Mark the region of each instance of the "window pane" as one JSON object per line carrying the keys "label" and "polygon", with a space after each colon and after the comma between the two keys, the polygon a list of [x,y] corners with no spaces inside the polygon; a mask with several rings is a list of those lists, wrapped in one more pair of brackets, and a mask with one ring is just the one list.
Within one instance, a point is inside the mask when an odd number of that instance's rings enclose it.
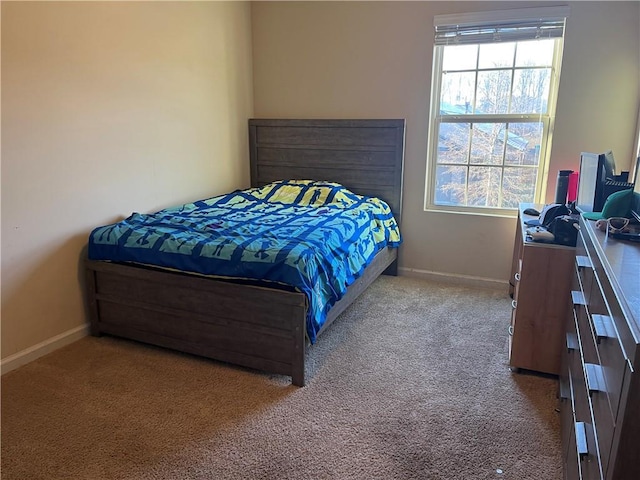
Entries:
{"label": "window pane", "polygon": [[443,60],[443,71],[476,69],[478,45],[459,45],[457,46],[448,46],[444,47]]}
{"label": "window pane", "polygon": [[516,43],[512,42],[504,43],[486,44],[480,45],[479,60],[479,69],[505,67],[512,67],[514,60],[514,54]]}
{"label": "window pane", "polygon": [[466,164],[468,156],[469,146],[470,124],[466,123],[441,123],[439,132],[437,158],[437,163],[462,163]]}
{"label": "window pane", "polygon": [[535,166],[539,166],[540,152],[540,146],[542,141],[543,129],[543,125],[540,121],[533,123],[512,123],[508,125],[508,138],[505,159],[505,165],[512,165],[516,166],[520,165]]}
{"label": "window pane", "polygon": [[448,114],[453,115],[468,114],[472,113],[474,92],[475,88],[475,72],[468,72],[464,73],[445,73],[442,77],[442,83],[441,100],[440,104],[441,114]]}
{"label": "window pane", "polygon": [[468,194],[468,205],[472,206],[489,207],[500,207],[499,203],[500,189],[502,181],[502,169],[497,167],[470,167],[469,171]]}
{"label": "window pane", "polygon": [[516,70],[514,77],[513,97],[511,107],[511,113],[547,113],[551,72],[551,68],[536,68],[534,69],[528,69]]}
{"label": "window pane", "polygon": [[553,57],[554,43],[554,39],[545,39],[543,40],[535,40],[518,42],[516,53],[516,67],[531,66],[551,66]]}
{"label": "window pane", "polygon": [[503,162],[503,155],[505,135],[504,123],[477,123],[473,125],[472,134],[470,164],[501,165]]}
{"label": "window pane", "polygon": [[466,167],[454,166],[438,166],[436,170],[436,183],[434,199],[435,203],[439,205],[465,205]]}
{"label": "window pane", "polygon": [[503,195],[502,207],[507,208],[516,208],[520,202],[533,202],[534,197],[537,173],[537,168],[526,168],[517,167],[513,168],[504,168]]}
{"label": "window pane", "polygon": [[476,113],[493,114],[508,113],[509,99],[511,88],[511,70],[498,70],[492,71],[478,72],[478,89],[477,96]]}

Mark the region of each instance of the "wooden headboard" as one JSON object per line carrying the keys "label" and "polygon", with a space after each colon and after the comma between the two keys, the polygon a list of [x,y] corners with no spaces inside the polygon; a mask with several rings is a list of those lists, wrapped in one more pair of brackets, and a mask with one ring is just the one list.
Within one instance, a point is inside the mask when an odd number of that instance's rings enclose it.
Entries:
{"label": "wooden headboard", "polygon": [[249,131],[251,174],[251,187],[259,187],[274,181],[290,179],[331,181],[339,183],[357,194],[379,197],[389,204],[398,223],[401,217],[405,126],[405,119],[343,120],[269,119],[249,119]]}

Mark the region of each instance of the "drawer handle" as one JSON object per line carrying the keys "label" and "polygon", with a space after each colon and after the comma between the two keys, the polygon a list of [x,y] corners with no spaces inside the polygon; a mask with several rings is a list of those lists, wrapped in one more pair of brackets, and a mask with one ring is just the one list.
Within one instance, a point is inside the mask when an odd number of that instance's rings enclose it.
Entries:
{"label": "drawer handle", "polygon": [[520,272],[516,272],[514,275],[515,280],[518,282],[520,281],[521,277]]}
{"label": "drawer handle", "polygon": [[579,347],[577,335],[573,333],[567,331],[566,336],[566,345],[568,353],[572,351],[578,350]]}
{"label": "drawer handle", "polygon": [[602,369],[601,365],[589,363],[584,363],[588,390],[590,396],[595,392],[606,392],[606,387]]}
{"label": "drawer handle", "polygon": [[588,256],[578,255],[576,257],[576,262],[578,270],[579,271],[584,268],[593,268],[590,258]]}
{"label": "drawer handle", "polygon": [[617,336],[613,324],[612,318],[608,316],[597,314],[592,314],[590,318],[596,338],[596,341],[599,345],[602,339],[611,338],[617,338]]}
{"label": "drawer handle", "polygon": [[513,309],[516,309],[517,305],[517,301],[515,299],[513,300],[512,300],[511,304]]}
{"label": "drawer handle", "polygon": [[514,330],[514,328],[511,324],[508,328],[508,334],[511,336],[513,336]]}
{"label": "drawer handle", "polygon": [[571,391],[570,386],[568,383],[568,380],[566,380],[561,377],[559,380],[559,396],[561,401],[565,401],[569,399],[571,395]]}
{"label": "drawer handle", "polygon": [[580,305],[586,305],[585,299],[582,291],[577,291],[573,290],[575,291],[571,291],[572,302],[574,306],[574,307]]}
{"label": "drawer handle", "polygon": [[588,456],[588,450],[586,430],[586,426],[584,422],[575,422],[575,432],[577,452],[581,460]]}

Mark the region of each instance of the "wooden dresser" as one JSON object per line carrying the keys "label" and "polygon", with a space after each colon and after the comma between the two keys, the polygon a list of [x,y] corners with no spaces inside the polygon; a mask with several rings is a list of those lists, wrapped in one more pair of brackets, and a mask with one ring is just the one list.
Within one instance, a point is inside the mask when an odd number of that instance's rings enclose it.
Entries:
{"label": "wooden dresser", "polygon": [[565,321],[569,307],[566,299],[571,289],[571,275],[575,254],[575,248],[554,244],[535,242],[527,238],[525,220],[538,218],[524,214],[526,207],[535,207],[539,212],[543,206],[522,203],[519,208],[512,261],[510,284],[510,294],[513,299],[512,305],[513,309],[509,329],[509,366],[514,371],[522,369],[558,375],[560,371],[561,355],[564,344]]}
{"label": "wooden dresser", "polygon": [[561,424],[565,479],[594,479],[627,480],[640,479],[640,324],[640,244],[615,240],[595,228],[595,222],[580,218],[580,228],[573,270],[573,282],[567,319],[560,380]]}

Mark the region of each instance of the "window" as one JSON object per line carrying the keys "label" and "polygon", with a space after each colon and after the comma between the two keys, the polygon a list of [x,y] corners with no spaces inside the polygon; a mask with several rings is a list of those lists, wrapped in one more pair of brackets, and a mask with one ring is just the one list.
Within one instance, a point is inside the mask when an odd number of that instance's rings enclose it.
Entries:
{"label": "window", "polygon": [[460,15],[436,16],[435,21],[435,43],[427,173],[427,208],[478,213],[506,214],[516,208],[519,202],[542,202],[562,53],[562,39],[567,11],[565,6]]}

